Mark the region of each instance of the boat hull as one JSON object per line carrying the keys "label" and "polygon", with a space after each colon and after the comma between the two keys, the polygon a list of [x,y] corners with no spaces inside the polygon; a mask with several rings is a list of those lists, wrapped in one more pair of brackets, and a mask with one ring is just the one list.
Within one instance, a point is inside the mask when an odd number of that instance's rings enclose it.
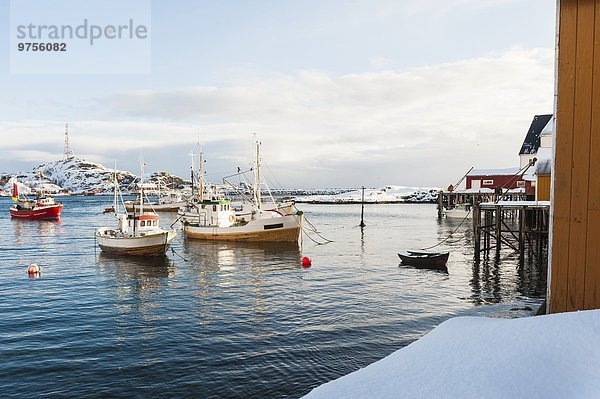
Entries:
{"label": "boat hull", "polygon": [[96,239],[101,250],[109,254],[129,256],[161,256],[165,254],[175,236],[173,232],[166,231],[162,233],[148,235],[137,237],[114,237],[108,234],[102,234],[111,230],[106,229],[101,229],[96,234]]}
{"label": "boat hull", "polygon": [[403,264],[419,267],[436,269],[443,270],[447,270],[446,266],[449,256],[449,252],[443,253],[425,253],[405,251],[407,252],[397,253]]}
{"label": "boat hull", "polygon": [[301,231],[302,215],[291,215],[287,216],[254,220],[243,226],[221,227],[210,227],[196,226],[188,224],[184,225],[184,233],[188,238],[208,240],[238,241],[255,242],[299,242]]}
{"label": "boat hull", "polygon": [[445,209],[443,212],[446,217],[446,218],[459,219],[464,219],[468,217],[472,217],[472,213],[471,211],[459,208],[456,208],[452,209]]}
{"label": "boat hull", "polygon": [[37,207],[31,210],[19,210],[14,207],[10,207],[10,213],[11,217],[16,219],[39,220],[56,220],[60,219],[60,215],[63,208],[62,204],[56,204],[56,205],[41,207]]}

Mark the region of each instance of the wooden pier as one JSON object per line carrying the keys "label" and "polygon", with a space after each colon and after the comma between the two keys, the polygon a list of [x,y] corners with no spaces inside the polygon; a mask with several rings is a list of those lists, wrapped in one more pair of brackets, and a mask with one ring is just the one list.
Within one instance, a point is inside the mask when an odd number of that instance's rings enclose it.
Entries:
{"label": "wooden pier", "polygon": [[522,201],[526,199],[525,193],[495,192],[483,192],[464,190],[458,191],[440,191],[438,195],[437,209],[438,213],[438,218],[441,219],[444,215],[444,211],[465,205],[469,205],[469,209],[474,206],[474,204],[490,202],[496,202],[500,200],[507,201]]}
{"label": "wooden pier", "polygon": [[541,260],[547,252],[548,241],[550,201],[498,201],[496,202],[473,203],[473,226],[475,253],[475,261],[480,261],[482,253],[487,257],[493,249],[498,258],[503,245],[519,253],[519,266],[523,265],[526,253],[530,255],[534,255]]}

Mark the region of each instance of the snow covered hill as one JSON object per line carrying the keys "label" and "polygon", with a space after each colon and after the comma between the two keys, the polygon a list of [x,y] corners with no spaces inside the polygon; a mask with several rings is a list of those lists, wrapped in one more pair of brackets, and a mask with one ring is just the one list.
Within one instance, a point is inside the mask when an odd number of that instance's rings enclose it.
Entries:
{"label": "snow covered hill", "polygon": [[[22,172],[10,174],[6,173],[0,175],[0,182],[3,193],[6,194],[10,192],[11,188],[9,181],[12,177],[16,178],[23,193],[42,190],[51,193],[65,192],[72,193],[80,193],[90,191],[105,192],[112,191],[112,175],[115,171],[97,163],[88,161],[78,158],[73,158],[69,160],[61,160],[39,165],[29,172]],[[122,188],[127,187],[136,179],[135,175],[126,171],[116,171]]]}
{"label": "snow covered hill", "polygon": [[[20,193],[28,194],[34,191],[44,191],[51,194],[62,193],[78,194],[87,192],[108,193],[113,191],[113,177],[114,169],[107,168],[101,164],[74,157],[68,160],[60,160],[39,165],[29,172],[7,173],[0,173],[0,195],[10,195],[12,188],[11,178],[15,178],[19,184]],[[172,188],[178,188],[191,183],[167,172],[154,172],[150,177],[146,176],[145,181],[157,183],[159,181]],[[117,170],[117,175],[122,191],[128,191],[135,188],[133,183],[139,178],[134,174],[126,171]]]}
{"label": "snow covered hill", "polygon": [[[424,188],[389,185],[382,187],[365,189],[365,203],[398,203],[402,202],[411,203],[436,202],[439,189],[435,188]],[[362,191],[359,189],[338,194],[328,195],[311,195],[295,197],[295,201],[299,203],[361,203]]]}

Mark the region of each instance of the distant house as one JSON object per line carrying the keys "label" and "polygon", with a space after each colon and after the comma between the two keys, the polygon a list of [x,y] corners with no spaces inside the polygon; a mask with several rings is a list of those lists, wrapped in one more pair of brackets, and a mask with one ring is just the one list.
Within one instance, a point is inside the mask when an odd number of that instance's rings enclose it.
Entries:
{"label": "distant house", "polygon": [[554,119],[552,114],[535,115],[519,152],[521,168],[525,167],[531,159],[536,158],[537,160],[535,166],[528,171],[525,176],[525,180],[530,181],[535,190],[535,199],[539,201],[546,201],[550,200],[550,190],[552,154],[552,140],[554,128]]}
{"label": "distant house", "polygon": [[[520,167],[523,168],[529,163],[529,161],[535,157],[541,144],[541,140],[542,132],[547,131],[546,127],[549,125],[553,126],[552,119],[552,114],[544,114],[542,115],[535,115],[532,121],[519,153],[520,159]],[[550,140],[551,142],[551,135]]]}
{"label": "distant house", "polygon": [[518,175],[519,168],[488,169],[473,169],[467,174],[466,181],[466,190],[472,192],[496,192],[501,190],[506,193],[509,190],[513,193],[521,192],[527,195],[534,196],[535,189],[531,182],[523,179],[523,176]]}

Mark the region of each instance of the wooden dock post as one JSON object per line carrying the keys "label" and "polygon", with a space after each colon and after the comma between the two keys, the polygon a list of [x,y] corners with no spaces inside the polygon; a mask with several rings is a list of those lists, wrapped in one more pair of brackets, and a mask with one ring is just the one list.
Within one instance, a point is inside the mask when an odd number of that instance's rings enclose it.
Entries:
{"label": "wooden dock post", "polygon": [[478,264],[480,262],[481,242],[481,231],[480,227],[481,223],[481,213],[479,205],[476,201],[474,204],[474,212],[473,216],[474,220],[474,228],[475,250],[475,260]]}
{"label": "wooden dock post", "polygon": [[526,235],[526,209],[523,205],[519,210],[519,265],[521,268],[524,264],[525,245]]}
{"label": "wooden dock post", "polygon": [[500,255],[502,238],[502,230],[501,226],[502,216],[502,211],[500,206],[496,204],[495,211],[495,223],[496,245],[496,255],[497,259]]}
{"label": "wooden dock post", "polygon": [[437,205],[438,215],[438,219],[442,219],[443,213],[443,197],[444,195],[442,190],[441,189],[438,193],[438,201]]}

